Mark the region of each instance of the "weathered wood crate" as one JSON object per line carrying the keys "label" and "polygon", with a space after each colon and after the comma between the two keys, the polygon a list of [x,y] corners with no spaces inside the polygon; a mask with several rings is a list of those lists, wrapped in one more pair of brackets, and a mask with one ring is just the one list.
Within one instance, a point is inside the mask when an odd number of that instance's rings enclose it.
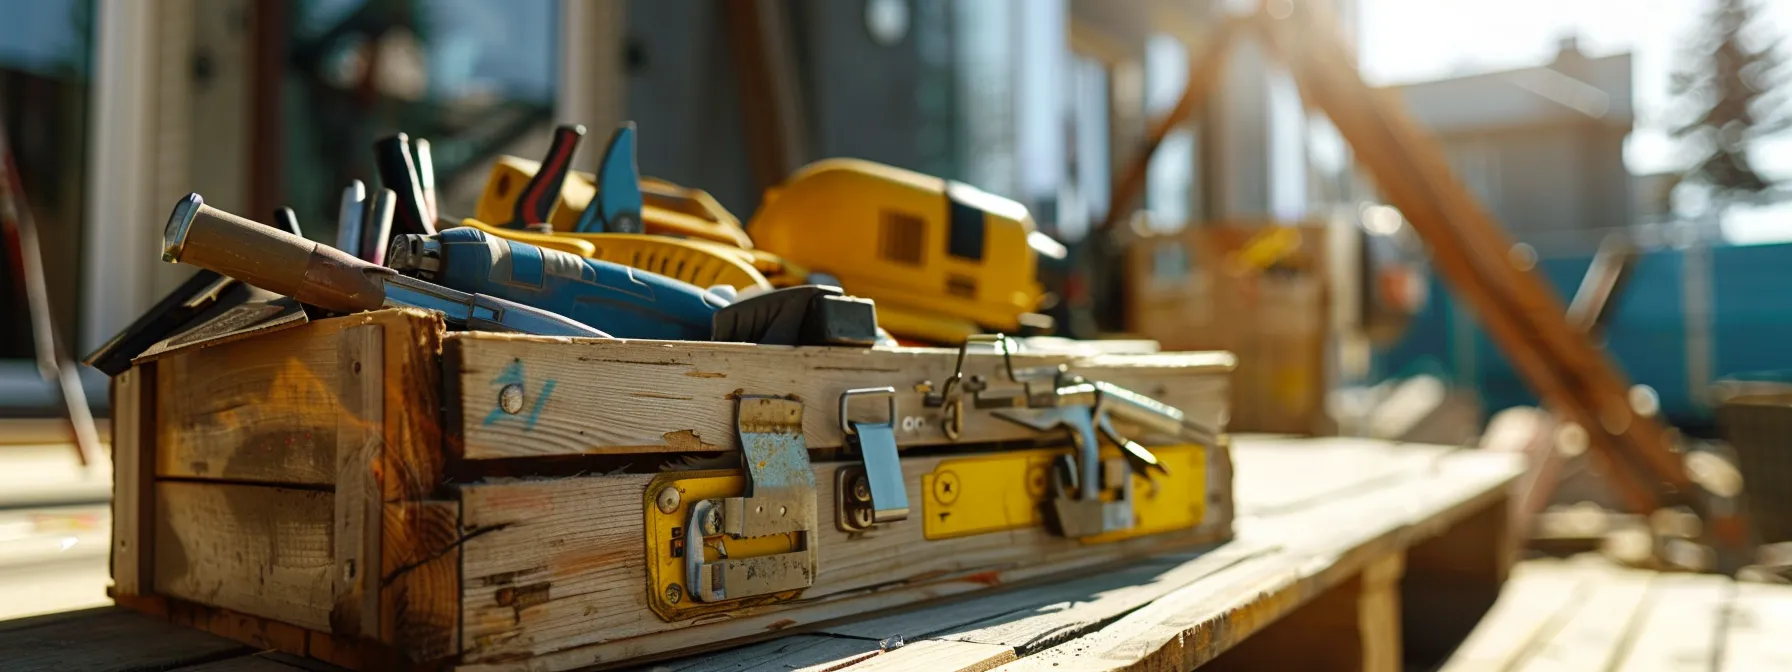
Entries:
{"label": "weathered wood crate", "polygon": [[[114,380],[114,597],[126,606],[230,637],[355,668],[566,669],[647,658],[780,634],[827,621],[1227,539],[1231,528],[1230,460],[1225,445],[1178,445],[1121,422],[1119,430],[1157,449],[1175,480],[1138,481],[1136,533],[1065,539],[1040,522],[1037,490],[1064,441],[980,411],[966,413],[957,442],[945,436],[941,410],[923,404],[923,382],[944,382],[958,366],[955,350],[871,350],[635,341],[580,341],[447,332],[430,313],[394,310],[330,319],[145,360]],[[739,487],[737,405],[756,394],[790,398],[813,472],[816,516],[799,540],[814,560],[804,588],[735,603],[700,605],[677,586],[681,528],[663,529],[691,508],[667,491],[677,489],[693,502],[700,488]],[[841,428],[840,397],[848,389],[893,386],[909,518],[850,533],[835,522],[838,470],[857,464]],[[1204,424],[1223,427],[1230,357],[1221,353],[1119,355],[1091,353],[1014,355],[1015,367],[1066,364],[1084,376],[1149,394]],[[963,364],[966,375],[1000,376],[1002,357],[973,354]],[[853,400],[851,414],[882,415],[886,399]],[[1002,472],[1020,458],[1028,470]]]}

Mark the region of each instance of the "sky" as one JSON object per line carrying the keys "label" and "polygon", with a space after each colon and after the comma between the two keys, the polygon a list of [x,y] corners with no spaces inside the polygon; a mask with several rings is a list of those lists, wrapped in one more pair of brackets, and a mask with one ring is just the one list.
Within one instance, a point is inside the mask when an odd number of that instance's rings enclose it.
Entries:
{"label": "sky", "polygon": [[[1363,71],[1373,83],[1386,84],[1444,78],[1454,75],[1537,65],[1551,60],[1562,37],[1576,33],[1583,51],[1594,56],[1632,52],[1637,115],[1636,128],[1626,148],[1626,163],[1634,174],[1677,170],[1683,162],[1664,130],[1663,114],[1671,100],[1668,91],[1669,74],[1681,63],[1681,46],[1697,33],[1698,21],[1714,0],[1361,0],[1359,36]],[[1788,37],[1787,44],[1792,47],[1792,0],[1757,0],[1761,25],[1769,32]],[[1767,144],[1754,157],[1764,173],[1792,177],[1792,137]]]}

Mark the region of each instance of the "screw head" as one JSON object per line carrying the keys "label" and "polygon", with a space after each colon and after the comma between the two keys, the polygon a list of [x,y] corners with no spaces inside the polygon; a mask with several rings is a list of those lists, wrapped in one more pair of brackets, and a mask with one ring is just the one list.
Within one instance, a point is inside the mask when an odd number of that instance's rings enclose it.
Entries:
{"label": "screw head", "polygon": [[871,496],[867,478],[861,475],[854,478],[851,489],[851,493],[854,500],[861,503],[870,502]]}
{"label": "screw head", "polygon": [[670,514],[677,510],[681,501],[681,494],[676,486],[667,486],[658,492],[656,496],[656,504],[658,509],[665,514]]}
{"label": "screw head", "polygon": [[499,404],[501,409],[508,414],[514,415],[522,412],[524,399],[523,389],[521,385],[512,383],[501,388],[499,395]]}
{"label": "screw head", "polygon": [[676,583],[671,583],[666,586],[664,593],[664,597],[667,602],[671,604],[676,604],[681,601],[683,594],[682,586]]}
{"label": "screw head", "polygon": [[955,473],[950,471],[946,471],[938,474],[933,482],[932,493],[935,500],[942,504],[950,504],[956,501],[960,492],[960,485],[959,480]]}

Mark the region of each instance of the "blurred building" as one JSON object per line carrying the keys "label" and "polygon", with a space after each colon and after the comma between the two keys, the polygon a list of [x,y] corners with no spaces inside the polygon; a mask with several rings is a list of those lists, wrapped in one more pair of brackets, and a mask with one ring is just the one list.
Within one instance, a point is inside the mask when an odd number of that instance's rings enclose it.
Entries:
{"label": "blurred building", "polygon": [[1635,181],[1624,164],[1623,145],[1634,124],[1631,57],[1628,53],[1594,58],[1581,52],[1574,38],[1564,39],[1554,60],[1548,65],[1397,86],[1413,117],[1434,132],[1443,144],[1455,175],[1474,191],[1513,236],[1541,248],[1592,249],[1604,232],[1633,224],[1636,213]]}

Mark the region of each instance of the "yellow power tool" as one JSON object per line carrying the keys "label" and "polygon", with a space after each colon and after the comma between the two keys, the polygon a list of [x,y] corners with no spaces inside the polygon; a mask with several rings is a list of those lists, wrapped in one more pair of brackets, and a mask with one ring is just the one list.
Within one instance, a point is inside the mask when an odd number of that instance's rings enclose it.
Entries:
{"label": "yellow power tool", "polygon": [[1039,304],[1043,292],[1035,277],[1039,252],[1057,245],[1036,233],[1030,215],[1022,204],[958,183],[864,160],[827,159],[806,166],[777,188],[768,191],[749,227],[759,247],[788,261],[836,277],[848,292],[876,301],[881,326],[898,337],[942,343],[960,343],[973,334],[996,331],[1013,333]]}

